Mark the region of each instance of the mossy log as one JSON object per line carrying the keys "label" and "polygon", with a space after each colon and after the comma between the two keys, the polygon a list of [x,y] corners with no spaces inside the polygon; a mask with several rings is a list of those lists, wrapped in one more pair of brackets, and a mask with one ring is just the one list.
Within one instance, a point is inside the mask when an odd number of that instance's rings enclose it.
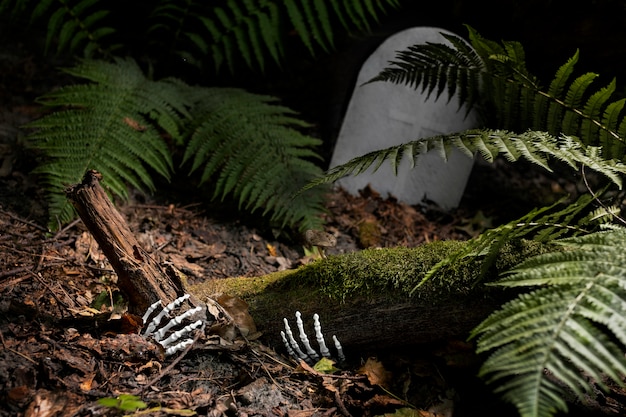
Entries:
{"label": "mossy log", "polygon": [[[283,328],[283,318],[287,318],[295,325],[294,312],[300,310],[312,336],[312,314],[318,313],[327,338],[335,333],[345,347],[359,349],[379,349],[394,346],[411,345],[434,342],[457,337],[465,338],[470,330],[497,308],[507,295],[501,290],[478,283],[480,260],[463,261],[449,268],[413,291],[432,266],[467,243],[456,241],[432,242],[416,248],[369,249],[360,252],[329,257],[291,271],[285,271],[254,278],[232,278],[211,280],[188,288],[200,299],[225,294],[240,297],[249,304],[250,312],[267,343],[273,346],[281,346],[280,332]],[[541,246],[531,241],[506,246],[484,279],[489,280],[530,256],[542,251]]]}

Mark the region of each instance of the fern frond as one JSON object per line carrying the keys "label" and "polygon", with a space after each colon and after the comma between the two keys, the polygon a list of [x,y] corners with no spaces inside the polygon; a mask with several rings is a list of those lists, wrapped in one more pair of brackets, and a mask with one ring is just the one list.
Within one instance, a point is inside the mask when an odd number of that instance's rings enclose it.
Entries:
{"label": "fern frond", "polygon": [[[293,30],[312,56],[317,50],[330,51],[333,47],[338,25],[334,24],[337,19],[340,26],[346,29],[356,28],[364,30],[390,7],[398,7],[398,0],[373,1],[369,0],[291,0],[287,1],[269,0],[228,0],[217,5],[208,6],[190,0],[184,3],[173,0],[167,0],[160,3],[151,15],[150,33],[170,34],[176,45],[172,48],[188,59],[198,63],[208,52],[218,72],[225,64],[232,73],[238,60],[242,59],[248,67],[265,70],[268,55],[276,65],[281,65],[287,41]],[[196,48],[184,48],[189,42]]]}
{"label": "fern frond", "polygon": [[442,93],[447,90],[448,101],[458,93],[461,105],[468,103],[470,107],[476,103],[480,88],[478,80],[485,67],[479,55],[464,41],[458,37],[442,34],[450,44],[429,43],[411,46],[405,51],[398,52],[397,58],[386,68],[369,82],[385,81],[397,84],[404,84],[416,89],[421,88],[422,92],[428,91],[428,97],[437,89],[436,96],[438,99]]}
{"label": "fern frond", "polygon": [[622,177],[626,172],[626,165],[618,161],[606,159],[601,155],[599,147],[586,147],[573,138],[566,136],[557,138],[545,132],[530,131],[520,134],[499,130],[471,130],[464,132],[415,140],[407,143],[376,151],[354,158],[346,163],[332,168],[322,177],[316,179],[305,186],[304,190],[326,183],[333,182],[347,175],[357,175],[371,168],[375,171],[384,161],[390,161],[393,167],[397,167],[400,160],[406,156],[415,164],[419,164],[419,156],[434,149],[438,149],[443,158],[447,159],[452,148],[455,147],[470,157],[479,152],[487,161],[492,161],[501,153],[511,162],[523,158],[550,171],[550,159],[564,162],[576,169],[583,165],[604,175],[620,188],[622,187]]}
{"label": "fern frond", "polygon": [[623,249],[626,244],[626,230],[619,229],[608,232],[600,232],[559,241],[567,250],[537,256],[519,265],[495,285],[511,287],[544,287],[520,296],[504,305],[473,330],[472,337],[478,337],[478,352],[493,351],[479,372],[491,384],[499,384],[495,391],[503,393],[503,398],[515,405],[522,416],[537,417],[551,416],[560,411],[567,411],[567,405],[563,399],[563,385],[580,396],[592,391],[594,384],[606,390],[604,375],[623,387],[623,378],[626,373],[626,360],[622,352],[626,344],[626,258]]}
{"label": "fern frond", "polygon": [[74,212],[64,196],[64,188],[80,181],[86,170],[95,169],[104,175],[103,185],[116,195],[126,197],[128,183],[139,189],[154,190],[150,169],[168,179],[173,168],[170,153],[161,134],[163,131],[180,141],[180,127],[182,123],[182,116],[186,114],[186,105],[178,84],[172,80],[156,81],[147,80],[134,60],[120,60],[114,63],[86,60],[66,71],[77,77],[93,82],[64,87],[43,97],[40,102],[56,111],[30,124],[36,130],[29,136],[32,146],[43,153],[45,160],[34,171],[42,177],[49,204],[50,227],[71,220]]}
{"label": "fern frond", "polygon": [[305,183],[321,173],[321,169],[310,160],[320,158],[313,150],[321,141],[301,134],[297,129],[308,125],[294,117],[294,112],[275,103],[276,98],[256,95],[237,89],[206,88],[202,89],[194,88],[194,123],[191,129],[190,139],[184,154],[183,163],[191,163],[191,172],[201,170],[201,182],[214,180],[215,192],[214,197],[223,199],[230,195],[239,200],[240,207],[252,211],[263,209],[263,216],[271,213],[270,220],[285,228],[297,226],[303,229],[318,228],[322,225],[320,215],[323,211],[324,188],[293,196]]}
{"label": "fern frond", "polygon": [[583,195],[577,201],[566,204],[563,199],[551,205],[534,209],[523,216],[500,226],[488,230],[471,240],[460,250],[443,259],[429,270],[421,281],[412,291],[416,290],[446,267],[454,264],[465,258],[472,257],[483,257],[479,279],[483,278],[492,265],[504,245],[510,242],[525,239],[546,243],[567,235],[572,236],[588,233],[598,221],[583,214],[590,211],[589,205],[594,201],[590,195]]}
{"label": "fern frond", "polygon": [[[116,30],[112,27],[107,25],[106,19],[111,11],[99,0],[46,0],[35,2],[28,0],[16,0],[11,12],[12,16],[17,17],[29,11],[31,23],[42,20],[47,23],[47,30],[45,46],[45,51],[49,52],[56,41],[56,53],[67,52],[73,53],[80,50],[85,58],[93,57],[96,53],[104,56],[121,46],[107,43]],[[0,14],[9,8],[13,0],[3,0],[0,4]]]}
{"label": "fern frond", "polygon": [[483,38],[474,30],[468,27],[472,49],[458,37],[446,35],[448,43],[416,45],[398,53],[396,59],[372,81],[387,81],[406,84],[430,93],[436,91],[438,97],[444,91],[448,91],[448,98],[456,94],[462,103],[469,103],[468,108],[479,103],[490,116],[486,123],[491,127],[516,131],[533,130],[578,137],[585,145],[602,146],[604,154],[609,158],[624,159],[626,155],[626,117],[623,113],[624,100],[610,101],[616,89],[615,80],[603,88],[595,89],[592,84],[598,75],[594,73],[587,73],[570,80],[579,57],[578,51],[557,71],[547,90],[543,88],[537,79],[526,68],[524,51],[520,43],[504,41],[500,44]]}

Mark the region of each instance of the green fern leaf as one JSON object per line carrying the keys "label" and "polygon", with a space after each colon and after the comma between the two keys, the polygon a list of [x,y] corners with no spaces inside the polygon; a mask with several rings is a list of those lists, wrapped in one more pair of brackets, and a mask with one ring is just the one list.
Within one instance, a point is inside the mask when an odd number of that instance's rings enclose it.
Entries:
{"label": "green fern leaf", "polygon": [[308,29],[305,22],[304,14],[295,2],[295,0],[285,2],[285,7],[291,23],[294,26],[300,37],[300,39],[312,55],[314,55],[314,49],[311,37]]}
{"label": "green fern leaf", "polygon": [[605,108],[607,102],[614,92],[616,88],[616,81],[614,78],[610,84],[591,95],[584,107],[583,112],[588,116],[582,120],[581,133],[581,137],[584,143],[597,145],[599,144],[598,139],[600,128],[600,123],[598,123]]}
{"label": "green fern leaf", "polygon": [[203,58],[192,48],[187,48],[181,40],[194,39],[192,45],[196,45],[200,51],[210,51],[216,70],[220,70],[224,63],[232,73],[238,60],[242,60],[249,67],[263,70],[266,66],[266,55],[270,56],[279,67],[284,57],[285,46],[293,30],[311,55],[315,55],[318,48],[328,52],[333,46],[337,29],[333,22],[337,17],[342,28],[347,29],[354,27],[365,29],[369,27],[369,22],[377,19],[380,14],[390,7],[398,7],[397,0],[377,1],[375,8],[371,0],[351,0],[347,2],[338,0],[229,0],[218,6],[208,7],[196,2],[187,2],[182,8],[174,1],[164,0],[163,5],[157,7],[150,17],[151,21],[149,33],[173,33],[173,43],[180,44],[180,53],[195,62],[200,62]]}
{"label": "green fern leaf", "polygon": [[161,135],[161,130],[180,140],[180,128],[186,105],[178,84],[174,80],[154,81],[147,80],[133,60],[118,60],[114,63],[86,60],[66,71],[80,78],[89,80],[94,83],[66,86],[41,98],[42,103],[56,111],[30,124],[36,131],[28,137],[33,146],[43,153],[45,161],[34,171],[43,178],[49,203],[50,227],[71,220],[73,212],[63,193],[65,187],[80,181],[87,170],[92,169],[100,171],[104,178],[103,183],[112,193],[122,197],[126,196],[126,184],[145,190],[155,189],[149,169],[168,179],[173,168],[170,153]]}
{"label": "green fern leaf", "polygon": [[190,129],[190,139],[184,154],[183,163],[191,163],[191,172],[201,170],[201,183],[214,179],[214,197],[223,199],[230,196],[238,200],[240,207],[251,211],[262,210],[262,215],[269,215],[270,221],[282,227],[320,228],[325,190],[321,189],[311,193],[295,194],[305,183],[321,173],[321,169],[309,160],[320,158],[313,150],[321,141],[301,134],[294,128],[305,127],[305,123],[294,117],[293,111],[275,104],[276,98],[255,95],[242,90],[213,88],[195,89],[193,93],[194,109],[194,122]]}
{"label": "green fern leaf", "polygon": [[505,52],[503,47],[498,43],[489,39],[485,38],[481,35],[472,27],[466,24],[465,26],[468,31],[468,35],[471,43],[474,48],[480,57],[488,57],[494,55],[503,55]]}
{"label": "green fern leaf", "polygon": [[331,19],[329,11],[326,5],[326,0],[314,0],[312,5],[320,25],[319,32],[320,30],[320,37],[324,40],[324,44],[328,45],[328,49],[334,48],[334,32],[331,23]]}
{"label": "green fern leaf", "polygon": [[567,134],[576,134],[572,132],[577,132],[580,126],[580,119],[578,114],[573,109],[579,108],[582,102],[583,97],[589,86],[595,79],[599,75],[592,73],[587,73],[577,78],[570,87],[566,95],[564,103],[567,108],[561,126],[561,131]]}
{"label": "green fern leaf", "polygon": [[607,150],[609,155],[619,155],[624,154],[624,141],[619,139],[626,137],[622,132],[618,132],[621,115],[625,105],[626,99],[621,99],[609,104],[606,108],[600,125],[608,127],[605,129],[600,129],[598,141],[600,147]]}
{"label": "green fern leaf", "polygon": [[616,87],[615,81],[601,89],[595,91],[590,87],[597,74],[591,73],[584,74],[569,82],[579,58],[578,51],[558,70],[547,91],[542,88],[536,78],[528,72],[525,63],[525,54],[521,44],[517,42],[504,42],[500,44],[483,38],[472,28],[468,26],[469,36],[473,49],[458,37],[447,35],[448,44],[430,44],[410,47],[398,53],[396,59],[371,81],[385,81],[405,84],[438,95],[447,90],[449,99],[454,95],[459,97],[461,103],[468,103],[468,110],[478,103],[490,119],[486,122],[492,127],[518,131],[530,130],[545,131],[554,136],[562,134],[579,137],[585,145],[602,146],[605,157],[621,159],[626,158],[626,118],[621,114],[623,107],[621,100],[611,103],[610,98]]}
{"label": "green fern leaf", "polygon": [[596,147],[586,147],[573,138],[565,136],[556,138],[545,132],[530,131],[520,134],[505,131],[484,129],[420,139],[369,153],[351,160],[330,170],[323,176],[312,181],[302,189],[306,190],[321,184],[333,182],[347,175],[357,175],[373,167],[374,172],[384,161],[389,161],[394,168],[402,158],[410,156],[411,161],[419,162],[418,156],[436,148],[447,159],[450,149],[454,147],[469,155],[473,155],[478,152],[488,161],[492,161],[500,152],[512,161],[523,158],[550,171],[549,160],[554,159],[565,162],[573,168],[585,166],[604,175],[621,189],[622,177],[626,172],[626,165],[614,160],[605,159]]}
{"label": "green fern leaf", "polygon": [[85,57],[91,57],[96,51],[101,54],[105,54],[120,46],[118,45],[109,45],[105,47],[103,42],[107,37],[115,32],[114,28],[106,26],[104,19],[111,13],[100,5],[98,0],[45,0],[37,4],[31,15],[31,21],[44,19],[48,22],[45,49],[46,53],[51,50],[53,42],[57,41],[57,53],[68,51],[73,52],[81,48]]}
{"label": "green fern leaf", "polygon": [[[280,64],[283,58],[284,54],[283,44],[281,43],[280,38],[275,37],[274,35],[276,28],[280,28],[280,14],[278,6],[272,2],[267,5],[267,12],[260,12],[257,14],[259,21],[259,30],[264,43],[275,63]],[[323,22],[324,17],[323,13],[319,15]]]}
{"label": "green fern leaf", "polygon": [[370,31],[370,26],[361,1],[347,1],[349,2],[344,2],[347,13],[351,20],[356,25],[359,30],[364,31]]}
{"label": "green fern leaf", "polygon": [[443,268],[453,265],[463,259],[470,257],[484,257],[478,279],[484,278],[504,245],[513,241],[524,239],[545,243],[550,242],[565,235],[577,235],[588,232],[592,222],[587,218],[576,223],[574,218],[580,218],[582,213],[589,210],[589,206],[593,199],[590,195],[583,195],[576,202],[565,204],[564,200],[560,200],[551,205],[535,209],[521,217],[510,222],[489,230],[470,240],[463,248],[447,257],[435,265],[427,272],[422,280],[412,291],[416,290],[439,273]]}
{"label": "green fern leaf", "polygon": [[471,105],[475,103],[479,90],[477,80],[484,68],[479,56],[460,38],[445,34],[443,35],[452,45],[440,44],[429,44],[411,46],[407,50],[399,52],[393,62],[378,75],[368,82],[386,81],[398,84],[405,84],[415,89],[421,88],[423,92],[428,90],[428,96],[437,89],[436,98],[447,90],[449,100],[458,92],[461,106],[467,102]]}
{"label": "green fern leaf", "polygon": [[543,286],[543,288],[522,295],[506,304],[477,327],[472,334],[478,341],[478,352],[492,351],[491,357],[483,364],[480,374],[493,384],[498,383],[497,391],[502,393],[504,398],[515,405],[522,416],[552,416],[558,411],[567,411],[567,405],[563,399],[562,384],[580,396],[591,391],[594,383],[606,390],[604,375],[623,386],[622,376],[626,374],[626,360],[622,352],[626,342],[626,294],[623,289],[626,285],[626,261],[622,249],[626,243],[626,230],[619,229],[608,232],[600,232],[559,241],[567,250],[537,256],[519,265],[495,285],[511,287]]}
{"label": "green fern leaf", "polygon": [[547,92],[548,96],[555,97],[560,97],[564,90],[570,77],[573,73],[575,66],[579,59],[579,50],[576,50],[575,54],[564,64],[558,69],[554,78],[551,83],[549,88]]}

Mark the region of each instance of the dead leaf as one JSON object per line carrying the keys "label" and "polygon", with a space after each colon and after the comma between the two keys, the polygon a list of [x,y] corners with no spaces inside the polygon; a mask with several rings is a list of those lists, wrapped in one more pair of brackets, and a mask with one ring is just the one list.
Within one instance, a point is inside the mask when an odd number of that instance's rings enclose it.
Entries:
{"label": "dead leaf", "polygon": [[248,304],[243,300],[237,297],[230,296],[226,294],[220,295],[216,301],[223,307],[230,316],[241,333],[245,338],[249,335],[253,335],[257,333],[257,329],[253,319],[248,310]]}
{"label": "dead leaf", "polygon": [[201,278],[206,275],[205,269],[201,266],[196,263],[188,262],[186,257],[182,255],[176,253],[168,254],[169,261],[172,263],[174,267],[180,271],[184,271],[185,274],[190,274],[196,277]]}
{"label": "dead leaf", "polygon": [[26,417],[54,417],[62,415],[67,402],[65,398],[60,394],[59,394],[44,390],[39,390],[36,394],[34,399],[29,405],[24,415]]}
{"label": "dead leaf", "polygon": [[386,370],[381,362],[374,358],[369,357],[362,367],[358,371],[358,373],[366,375],[371,385],[378,385],[387,388],[387,387],[392,376],[392,373]]}
{"label": "dead leaf", "polygon": [[181,254],[187,259],[200,259],[213,258],[223,253],[226,249],[226,245],[220,242],[212,244],[206,244],[197,239],[195,239],[187,235],[184,240],[184,245],[179,249]]}
{"label": "dead leaf", "polygon": [[264,258],[266,262],[271,265],[279,265],[278,269],[276,270],[281,271],[292,268],[292,264],[291,260],[281,256],[281,257],[268,256]]}
{"label": "dead leaf", "polygon": [[135,333],[139,333],[143,325],[142,318],[136,315],[127,312],[122,315],[121,316],[120,332],[126,334]]}
{"label": "dead leaf", "polygon": [[96,241],[89,232],[84,232],[79,236],[77,237],[74,245],[78,259],[85,263],[90,259],[99,264],[108,260],[100,249]]}
{"label": "dead leaf", "polygon": [[155,368],[159,371],[160,371],[162,367],[161,363],[153,360],[151,360],[145,364],[141,366],[137,369],[137,372],[140,372],[146,369],[150,369]]}
{"label": "dead leaf", "polygon": [[319,409],[315,408],[310,408],[312,409],[298,410],[290,410],[292,409],[287,410],[287,416],[290,417],[311,417],[319,413]]}
{"label": "dead leaf", "polygon": [[8,401],[14,404],[24,404],[31,395],[31,389],[25,385],[20,385],[22,386],[15,387],[9,390],[7,397]]}
{"label": "dead leaf", "polygon": [[97,373],[93,372],[89,374],[84,378],[84,379],[79,385],[80,389],[84,392],[87,392],[91,390],[93,386],[93,382],[96,375],[96,374]]}
{"label": "dead leaf", "polygon": [[71,367],[81,372],[85,375],[91,374],[94,370],[94,363],[88,361],[79,356],[79,354],[74,353],[64,348],[59,348],[54,352],[54,356],[60,360],[64,362]]}
{"label": "dead leaf", "polygon": [[80,275],[81,273],[81,271],[79,269],[70,267],[63,266],[63,270],[64,274],[69,276],[74,275]]}
{"label": "dead leaf", "polygon": [[123,121],[134,130],[137,131],[142,132],[147,130],[147,127],[139,124],[137,121],[129,117],[124,117]]}
{"label": "dead leaf", "polygon": [[71,312],[76,315],[86,317],[92,317],[101,314],[101,312],[100,311],[93,308],[86,306],[84,306],[80,308],[68,308],[70,312]]}
{"label": "dead leaf", "polygon": [[336,237],[333,235],[324,231],[308,229],[305,233],[305,238],[308,244],[314,246],[328,247],[332,247],[336,246],[337,242]]}
{"label": "dead leaf", "polygon": [[400,400],[387,395],[376,394],[372,397],[363,404],[367,408],[376,406],[376,407],[399,406],[406,405],[406,403]]}

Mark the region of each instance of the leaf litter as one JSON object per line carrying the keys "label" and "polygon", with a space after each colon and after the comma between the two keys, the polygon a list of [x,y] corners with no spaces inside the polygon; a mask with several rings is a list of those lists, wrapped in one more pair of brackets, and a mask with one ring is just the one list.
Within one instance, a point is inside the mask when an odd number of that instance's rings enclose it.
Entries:
{"label": "leaf litter", "polygon": [[[419,352],[381,353],[381,358],[353,358],[350,368],[326,374],[296,363],[257,340],[244,339],[227,323],[199,348],[189,351],[172,367],[173,358],[165,358],[159,345],[138,335],[138,318],[125,313],[113,270],[84,226],[78,221],[50,236],[39,224],[9,201],[0,211],[0,262],[5,266],[0,275],[0,349],[0,400],[8,404],[0,416],[79,416],[140,415],[147,412],[156,415],[259,416],[367,416],[386,415],[451,416],[453,406],[462,407],[454,383],[442,374],[450,372],[445,358],[457,355],[455,366],[470,375],[475,366],[472,349],[454,347],[462,342],[450,340],[451,352],[441,354],[445,347],[429,347]],[[160,262],[173,264],[193,283],[209,278],[261,275],[308,262],[304,249],[306,241],[275,238],[267,229],[253,228],[241,221],[216,219],[204,214],[198,205],[180,206],[143,200],[140,195],[119,207],[141,244]],[[403,204],[392,198],[383,198],[371,189],[363,190],[360,196],[351,196],[339,189],[328,197],[327,232],[335,243],[324,248],[328,254],[346,253],[366,247],[413,246],[439,239],[468,239],[467,224],[477,224],[471,211],[462,208],[450,213]],[[239,299],[221,300],[238,329],[249,336],[255,333],[254,320]]]}

